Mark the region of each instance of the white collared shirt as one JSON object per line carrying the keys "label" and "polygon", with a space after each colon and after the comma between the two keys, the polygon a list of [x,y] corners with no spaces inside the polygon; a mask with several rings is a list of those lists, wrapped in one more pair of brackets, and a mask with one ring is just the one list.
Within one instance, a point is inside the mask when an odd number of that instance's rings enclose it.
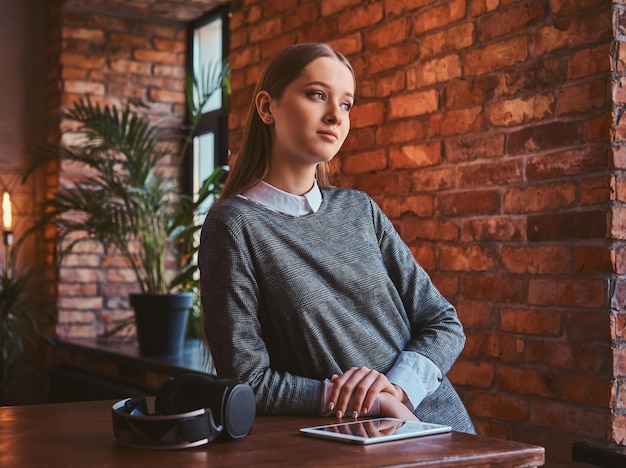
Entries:
{"label": "white collared shirt", "polygon": [[322,202],[322,195],[316,180],[313,186],[308,192],[301,196],[292,194],[281,190],[263,181],[261,181],[240,195],[251,201],[262,205],[274,211],[295,217],[298,217],[314,213],[318,211]]}

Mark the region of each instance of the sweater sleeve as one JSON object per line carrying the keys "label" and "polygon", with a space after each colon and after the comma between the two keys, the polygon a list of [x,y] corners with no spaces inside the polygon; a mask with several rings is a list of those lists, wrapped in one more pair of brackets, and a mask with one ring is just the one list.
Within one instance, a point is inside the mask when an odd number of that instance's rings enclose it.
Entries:
{"label": "sweater sleeve", "polygon": [[435,287],[427,273],[414,258],[409,248],[401,238],[390,221],[372,199],[371,203],[373,219],[385,265],[392,280],[401,297],[411,329],[411,339],[406,345],[403,351],[414,351],[426,357],[438,367],[443,375],[446,375],[462,351],[465,341],[463,329],[454,308]]}
{"label": "sweater sleeve", "polygon": [[201,280],[201,295],[205,333],[211,354],[214,360],[218,376],[232,378],[248,383],[254,391],[258,413],[263,414],[319,414],[322,402],[323,382],[271,369],[269,352],[263,339],[259,315],[259,289],[255,274],[255,269],[247,246],[241,234],[236,234],[222,221],[207,217],[202,230],[198,262]]}

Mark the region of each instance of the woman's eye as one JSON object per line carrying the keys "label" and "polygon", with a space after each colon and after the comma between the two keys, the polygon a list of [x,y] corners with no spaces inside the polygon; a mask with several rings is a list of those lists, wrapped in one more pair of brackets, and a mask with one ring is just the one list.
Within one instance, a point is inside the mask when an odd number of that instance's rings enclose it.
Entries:
{"label": "woman's eye", "polygon": [[311,91],[307,93],[308,96],[315,99],[324,100],[325,98],[324,94],[322,92],[318,91]]}
{"label": "woman's eye", "polygon": [[347,102],[346,103],[342,103],[341,105],[344,110],[349,112],[351,110],[352,106],[352,104]]}

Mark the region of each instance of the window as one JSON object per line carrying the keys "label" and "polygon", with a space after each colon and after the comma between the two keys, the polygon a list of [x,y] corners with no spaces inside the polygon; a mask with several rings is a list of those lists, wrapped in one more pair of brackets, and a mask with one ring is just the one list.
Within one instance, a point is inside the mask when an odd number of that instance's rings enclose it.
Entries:
{"label": "window", "polygon": [[[227,114],[221,91],[213,94],[203,107],[201,117],[195,131],[187,160],[185,184],[189,193],[196,193],[203,182],[213,171],[217,166],[227,164],[229,155]],[[220,8],[192,23],[190,27],[188,48],[189,52],[188,71],[197,77],[201,77],[207,70],[219,68],[226,59],[228,52],[228,19],[227,8]]]}

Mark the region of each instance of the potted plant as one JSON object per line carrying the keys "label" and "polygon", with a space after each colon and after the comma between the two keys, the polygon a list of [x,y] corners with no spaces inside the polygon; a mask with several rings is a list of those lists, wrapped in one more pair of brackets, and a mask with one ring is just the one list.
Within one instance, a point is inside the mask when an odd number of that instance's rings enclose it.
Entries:
{"label": "potted plant", "polygon": [[16,272],[14,266],[14,254],[16,250],[7,249],[7,266],[0,274],[0,405],[10,404],[12,402],[10,386],[14,371],[14,365],[16,360],[24,350],[25,341],[38,333],[38,327],[32,315],[32,306],[31,297],[26,292],[26,287],[28,280],[28,272]]}
{"label": "potted plant", "polygon": [[[206,199],[219,192],[226,167],[220,167],[204,182],[198,194],[191,196],[181,193],[176,182],[161,173],[159,165],[163,158],[173,153],[173,148],[160,140],[158,128],[132,104],[127,103],[120,107],[95,105],[88,99],[79,99],[65,114],[66,118],[77,123],[81,141],[69,148],[61,147],[47,148],[37,152],[39,158],[31,169],[50,161],[79,163],[89,168],[89,173],[69,186],[62,187],[43,203],[41,224],[56,226],[59,260],[82,239],[75,236],[76,232],[83,232],[87,238],[100,242],[106,250],[114,249],[126,258],[135,275],[140,293],[130,295],[130,303],[135,309],[135,321],[141,354],[147,355],[175,355],[181,352],[189,312],[193,305],[197,280],[197,268],[193,259],[197,243],[194,239],[199,228],[198,211]],[[206,69],[201,79],[188,80],[187,88],[191,125],[182,142],[179,161],[184,158],[203,107],[213,93],[221,89],[228,90],[229,69],[226,63]],[[168,276],[166,258],[171,249],[177,249],[181,260],[177,274]]]}

